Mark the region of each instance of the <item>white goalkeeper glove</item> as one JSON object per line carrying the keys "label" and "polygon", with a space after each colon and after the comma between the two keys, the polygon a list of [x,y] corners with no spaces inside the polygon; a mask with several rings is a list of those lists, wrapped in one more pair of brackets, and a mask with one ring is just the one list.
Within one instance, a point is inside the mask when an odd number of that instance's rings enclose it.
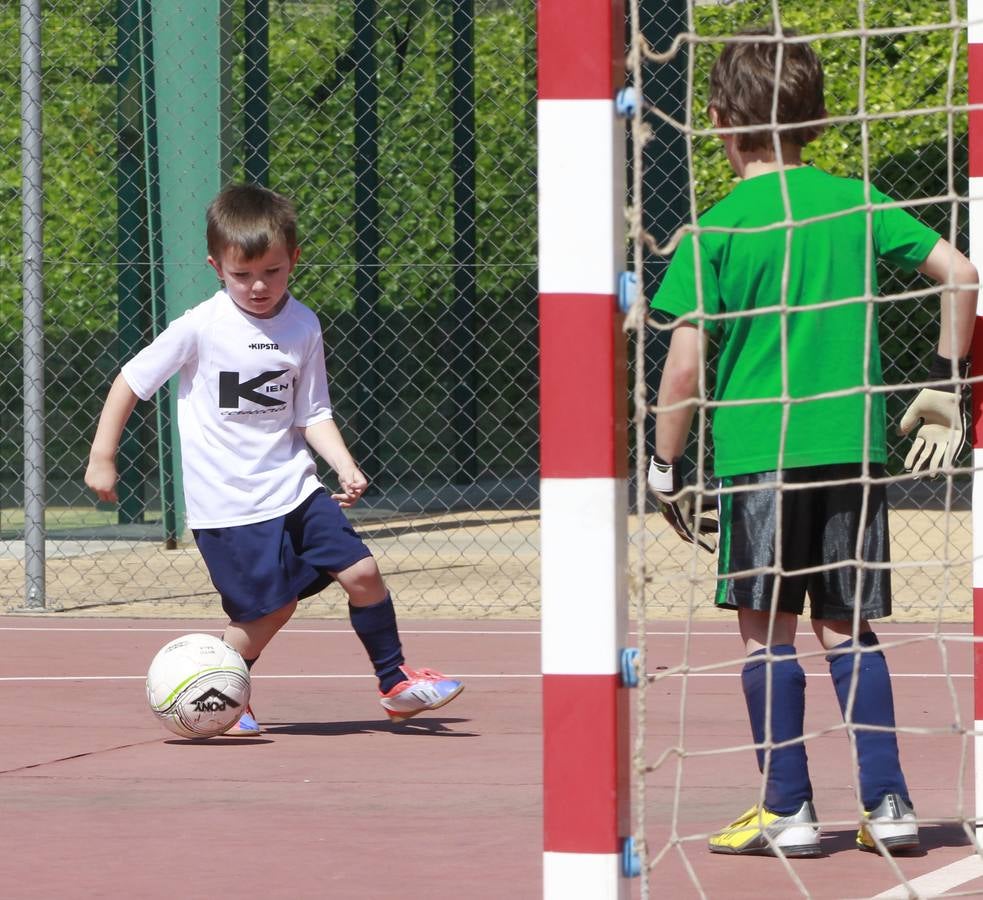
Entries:
{"label": "white goalkeeper glove", "polygon": [[[927,388],[920,391],[906,411],[899,424],[899,432],[903,437],[917,427],[912,445],[906,457],[904,466],[907,471],[914,473],[937,474],[941,468],[950,466],[964,443],[967,429],[964,397],[967,392],[964,384],[956,383],[939,388]],[[952,379],[952,361],[937,355],[932,362],[929,373],[930,379]],[[966,358],[958,361],[958,378],[963,379],[969,376],[970,360]]]}
{"label": "white goalkeeper glove", "polygon": [[650,461],[647,478],[648,486],[658,500],[662,514],[680,537],[687,542],[696,544],[711,554],[716,550],[716,542],[703,538],[704,534],[717,534],[719,526],[716,520],[702,515],[701,497],[692,489],[684,490],[679,470],[674,463],[668,463],[654,455]]}

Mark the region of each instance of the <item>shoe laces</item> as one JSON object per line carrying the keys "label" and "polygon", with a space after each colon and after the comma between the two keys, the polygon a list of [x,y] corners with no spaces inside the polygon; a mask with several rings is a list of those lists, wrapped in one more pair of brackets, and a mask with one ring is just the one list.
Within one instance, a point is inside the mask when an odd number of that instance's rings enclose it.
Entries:
{"label": "shoe laces", "polygon": [[438,671],[427,668],[423,668],[416,670],[406,667],[402,667],[402,670],[407,677],[409,681],[436,681],[445,680],[446,676]]}

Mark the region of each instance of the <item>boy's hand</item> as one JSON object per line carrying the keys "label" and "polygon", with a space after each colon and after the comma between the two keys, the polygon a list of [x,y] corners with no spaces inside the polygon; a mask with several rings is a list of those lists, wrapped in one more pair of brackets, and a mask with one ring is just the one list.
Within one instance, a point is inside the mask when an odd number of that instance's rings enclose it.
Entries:
{"label": "boy's hand", "polygon": [[962,390],[941,390],[926,388],[919,392],[901,419],[898,430],[901,435],[907,435],[918,425],[915,437],[904,463],[905,470],[914,473],[937,474],[942,467],[948,468],[965,440],[965,428],[962,405]]}
{"label": "boy's hand", "polygon": [[116,502],[118,499],[115,487],[118,479],[118,475],[115,463],[112,459],[90,459],[84,478],[85,483],[97,496],[100,501]]}
{"label": "boy's hand", "polygon": [[339,472],[339,479],[340,491],[331,495],[339,504],[343,508],[349,508],[355,504],[367,488],[368,484],[367,480],[361,471],[356,466]]}
{"label": "boy's hand", "polygon": [[681,538],[687,542],[696,544],[708,552],[713,553],[717,547],[714,541],[704,539],[700,535],[718,532],[719,526],[716,520],[702,516],[698,495],[691,491],[684,493],[680,474],[674,463],[668,463],[654,455],[650,462],[647,480],[648,486],[658,499],[662,514]]}

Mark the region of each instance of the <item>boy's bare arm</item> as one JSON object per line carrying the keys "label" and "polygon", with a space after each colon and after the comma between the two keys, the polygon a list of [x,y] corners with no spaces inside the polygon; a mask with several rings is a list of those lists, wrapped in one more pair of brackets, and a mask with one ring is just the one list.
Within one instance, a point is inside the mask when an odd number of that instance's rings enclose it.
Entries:
{"label": "boy's bare arm", "polygon": [[684,323],[677,326],[673,331],[665,364],[663,368],[657,400],[659,410],[656,414],[656,455],[666,462],[672,462],[682,456],[697,405],[694,401],[699,395],[699,381],[704,362],[706,342],[696,326]]}
{"label": "boy's bare arm", "polygon": [[328,463],[338,476],[341,492],[331,494],[344,509],[355,504],[369,485],[367,480],[356,464],[335,422],[329,418],[300,430],[309,445]]}
{"label": "boy's bare arm", "polygon": [[682,539],[712,553],[716,549],[715,541],[704,536],[717,531],[717,521],[702,517],[702,501],[698,495],[684,491],[677,462],[683,453],[697,405],[700,377],[704,364],[706,343],[695,325],[681,324],[674,329],[662,373],[657,403],[660,410],[656,413],[656,453],[650,463],[647,476],[648,486],[656,496],[663,516]]}
{"label": "boy's bare arm", "polygon": [[954,376],[963,379],[969,376],[969,355],[973,337],[979,288],[977,270],[968,259],[948,242],[940,238],[918,270],[942,285],[953,285],[943,289],[940,306],[940,329],[937,351],[924,378],[943,384],[919,391],[907,408],[898,425],[898,431],[902,436],[915,433],[904,463],[905,470],[917,474],[934,474],[951,466],[957,458],[966,437],[966,393],[960,383],[950,381]]}
{"label": "boy's bare arm", "polygon": [[120,373],[113,382],[102,410],[96,432],[90,449],[89,462],[84,478],[86,485],[95,492],[100,500],[114,502],[118,499],[115,488],[117,480],[116,457],[122,432],[139,399]]}
{"label": "boy's bare arm", "polygon": [[941,299],[938,354],[946,359],[955,360],[965,358],[969,354],[976,317],[979,288],[979,277],[975,266],[957,249],[941,237],[918,270],[938,283],[956,285],[960,287],[943,291]]}

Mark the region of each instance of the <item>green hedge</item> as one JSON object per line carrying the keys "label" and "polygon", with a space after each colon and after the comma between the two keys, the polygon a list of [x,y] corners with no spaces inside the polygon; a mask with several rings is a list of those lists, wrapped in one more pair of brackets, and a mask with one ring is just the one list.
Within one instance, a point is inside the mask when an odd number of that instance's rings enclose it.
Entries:
{"label": "green hedge", "polygon": [[[389,423],[380,462],[392,471],[438,473],[445,465],[449,379],[444,359],[453,289],[449,4],[416,0],[378,0],[378,56],[382,330],[379,339],[391,379],[380,388]],[[483,471],[536,469],[535,160],[535,89],[534,4],[518,1],[477,3],[476,80],[479,359],[481,456]],[[115,368],[116,266],[114,3],[103,0],[48,0],[44,5],[45,291],[50,350],[100,380]],[[321,313],[330,342],[347,328],[355,304],[352,248],[353,158],[352,0],[319,3],[294,1],[271,3],[271,184],[297,199],[305,247],[294,290]],[[0,0],[0,142],[7,163],[0,168],[0,228],[7,239],[0,253],[0,353],[11,365],[20,355],[19,3]],[[965,116],[954,116],[955,156],[949,159],[945,113],[871,123],[866,136],[870,176],[883,190],[900,199],[944,194],[951,165],[957,190],[965,191]],[[877,112],[946,105],[950,32],[871,37],[866,43],[866,109]],[[868,19],[860,23],[855,0],[789,0],[782,4],[785,24],[806,33],[948,21],[948,4],[932,0],[868,4]],[[933,310],[923,302],[883,311],[893,337],[885,343],[887,378],[900,381],[920,364]],[[828,106],[834,116],[858,109],[861,39],[835,38],[816,42],[826,67]],[[832,127],[808,151],[806,158],[838,174],[864,175],[863,132],[858,124]],[[729,190],[734,179],[716,140],[694,140],[694,179],[701,211]],[[695,8],[698,34],[719,37],[770,16],[771,0]],[[71,408],[52,389],[53,415],[73,424],[54,464],[68,472],[77,472],[92,419],[91,402]],[[331,368],[343,417],[354,416],[359,346],[342,342]],[[719,43],[695,48],[694,121],[705,128],[706,75]],[[17,428],[3,429],[3,464],[10,474],[20,470]],[[19,386],[10,383],[0,409],[5,422],[20,420]],[[962,47],[954,73],[952,103],[966,102],[966,60]],[[947,234],[952,210],[940,203],[921,214]],[[905,284],[888,279],[885,290],[901,291]]]}
{"label": "green hedge", "polygon": [[[114,146],[116,88],[111,79],[114,62],[114,3],[56,0],[44,6],[45,269],[48,321],[63,331],[102,329],[114,322],[116,248]],[[353,81],[346,55],[352,36],[352,2],[274,4],[270,31],[271,109],[271,185],[297,200],[305,246],[295,290],[322,313],[353,308]],[[449,4],[420,3],[403,64],[397,58],[394,34],[405,25],[406,3],[378,3],[379,158],[382,302],[384,308],[436,306],[449,300],[452,232],[451,110]],[[535,134],[531,109],[535,95],[531,9],[497,7],[476,22],[475,69],[479,292],[505,303],[522,289],[535,265]],[[17,274],[20,266],[18,29],[18,4],[4,0],[0,6],[0,52],[8,63],[0,71],[0,142],[11,154],[0,183],[0,230],[11,237],[0,264]],[[20,331],[20,289],[15,279],[0,280],[0,340],[12,340]]]}

